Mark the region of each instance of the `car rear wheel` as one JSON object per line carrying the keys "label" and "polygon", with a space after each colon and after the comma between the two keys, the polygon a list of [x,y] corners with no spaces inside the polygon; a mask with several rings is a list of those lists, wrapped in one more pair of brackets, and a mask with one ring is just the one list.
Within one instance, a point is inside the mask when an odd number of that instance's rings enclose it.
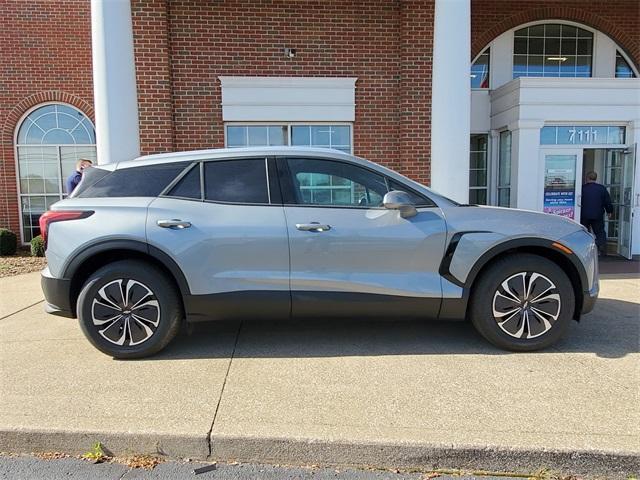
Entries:
{"label": "car rear wheel", "polygon": [[179,329],[182,313],[178,296],[175,288],[162,271],[152,265],[139,261],[117,261],[99,269],[87,279],[78,298],[77,308],[80,325],[85,335],[98,350],[115,358],[128,359],[150,356],[162,350],[176,335]]}
{"label": "car rear wheel", "polygon": [[512,254],[498,260],[482,273],[473,289],[469,311],[471,320],[478,332],[493,344],[501,348],[514,351],[530,351],[545,348],[558,340],[565,332],[573,316],[575,305],[575,296],[570,280],[558,265],[545,257],[529,254]]}

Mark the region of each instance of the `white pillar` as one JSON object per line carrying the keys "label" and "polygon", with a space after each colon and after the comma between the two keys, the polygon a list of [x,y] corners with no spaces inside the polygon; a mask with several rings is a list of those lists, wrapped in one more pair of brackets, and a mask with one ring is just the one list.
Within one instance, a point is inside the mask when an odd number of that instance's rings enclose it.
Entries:
{"label": "white pillar", "polygon": [[542,210],[543,198],[543,193],[540,187],[542,185],[541,178],[542,174],[540,156],[540,130],[545,122],[539,121],[520,120],[508,126],[512,134],[511,171],[511,207],[530,210]]}
{"label": "white pillar", "polygon": [[457,201],[464,203],[468,202],[469,176],[470,132],[470,25],[471,16],[470,0],[435,0],[435,11],[433,53],[431,147],[431,186],[437,191]]}
{"label": "white pillar", "polygon": [[91,0],[92,47],[94,96],[96,126],[97,156],[99,164],[116,162],[132,159],[140,155],[137,97],[130,0]]}

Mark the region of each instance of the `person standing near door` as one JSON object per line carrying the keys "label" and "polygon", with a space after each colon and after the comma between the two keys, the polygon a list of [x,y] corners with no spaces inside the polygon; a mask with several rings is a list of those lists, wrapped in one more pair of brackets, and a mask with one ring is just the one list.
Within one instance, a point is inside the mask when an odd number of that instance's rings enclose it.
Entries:
{"label": "person standing near door", "polygon": [[613,211],[610,195],[605,186],[596,182],[597,178],[597,172],[591,171],[586,174],[586,182],[582,188],[581,224],[592,231],[595,236],[596,244],[601,255],[606,255],[606,233],[604,227],[604,220],[603,216],[606,211],[610,219]]}
{"label": "person standing near door", "polygon": [[67,195],[70,195],[77,186],[82,178],[82,174],[84,169],[92,166],[92,161],[88,159],[82,158],[77,161],[76,165],[76,169],[66,180],[65,184],[65,188]]}

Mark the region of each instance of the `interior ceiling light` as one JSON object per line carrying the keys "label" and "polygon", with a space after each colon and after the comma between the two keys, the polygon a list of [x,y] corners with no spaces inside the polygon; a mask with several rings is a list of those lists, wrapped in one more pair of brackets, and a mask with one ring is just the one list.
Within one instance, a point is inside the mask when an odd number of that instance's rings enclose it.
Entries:
{"label": "interior ceiling light", "polygon": [[547,57],[547,60],[554,61],[559,61],[563,62],[567,60],[567,57]]}

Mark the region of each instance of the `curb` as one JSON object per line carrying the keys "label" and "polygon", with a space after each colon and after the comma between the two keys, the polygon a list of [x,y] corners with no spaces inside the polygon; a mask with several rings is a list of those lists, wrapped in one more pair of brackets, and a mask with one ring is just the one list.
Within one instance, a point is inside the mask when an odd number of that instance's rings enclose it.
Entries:
{"label": "curb", "polygon": [[209,455],[209,445],[206,432],[200,434],[184,435],[159,434],[151,432],[111,432],[89,431],[56,430],[18,429],[0,429],[0,451],[5,452],[25,454],[44,452],[61,452],[73,455],[80,455],[86,453],[97,442],[101,443],[106,454],[115,456],[146,453],[162,455],[174,458],[183,458],[206,459]]}
{"label": "curb", "polygon": [[555,472],[589,477],[622,478],[640,474],[640,453],[593,451],[577,451],[522,449],[512,449],[501,447],[487,447],[406,443],[356,443],[320,440],[305,440],[277,438],[254,438],[227,436],[217,436],[213,434],[211,459],[264,463],[283,463],[305,465],[314,464],[433,470],[444,469],[476,471],[533,473],[545,469]]}
{"label": "curb", "polygon": [[572,451],[549,449],[513,449],[501,447],[480,447],[469,445],[442,445],[422,443],[375,443],[283,438],[231,436],[212,434],[210,443],[206,433],[187,435],[156,434],[151,432],[114,432],[20,429],[0,429],[0,452],[26,453],[57,451],[75,455],[86,453],[94,443],[100,442],[107,454],[118,456],[143,453],[198,460],[236,461],[259,463],[299,465],[328,465],[377,468],[419,469],[429,471],[441,469],[521,473],[532,473],[545,469],[555,472],[582,476],[626,479],[640,473],[640,452],[612,452],[592,450]]}

